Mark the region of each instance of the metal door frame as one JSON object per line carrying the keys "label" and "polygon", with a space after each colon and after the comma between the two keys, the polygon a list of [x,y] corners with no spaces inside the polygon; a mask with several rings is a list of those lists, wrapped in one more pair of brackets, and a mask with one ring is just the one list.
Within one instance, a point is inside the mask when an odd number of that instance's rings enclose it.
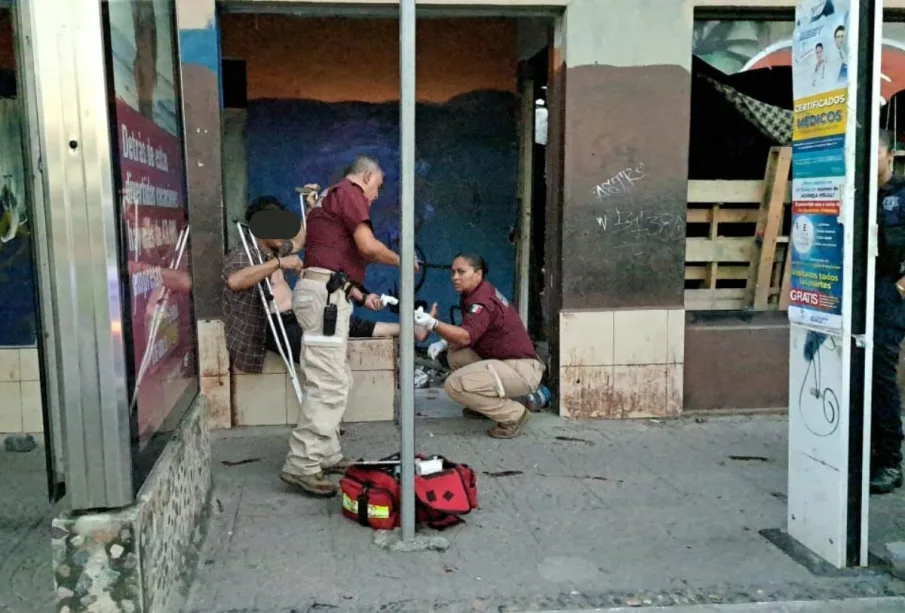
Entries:
{"label": "metal door frame", "polygon": [[122,324],[122,307],[111,157],[111,137],[108,106],[101,4],[96,0],[22,0],[16,3],[23,77],[22,81],[29,126],[29,167],[34,206],[42,326],[44,331],[43,372],[48,374],[45,386],[54,454],[54,472],[66,470],[67,507],[78,510],[124,507],[134,501],[130,432]]}
{"label": "metal door frame", "polygon": [[49,252],[42,231],[46,226],[43,185],[41,178],[40,136],[36,100],[37,88],[32,39],[28,34],[31,28],[31,13],[26,2],[11,5],[15,52],[17,97],[24,116],[22,137],[25,159],[25,194],[35,234],[32,244],[37,290],[37,346],[40,370],[40,383],[44,429],[45,452],[47,459],[48,496],[55,503],[63,493],[65,476],[62,421],[59,409],[59,384],[56,335],[53,323],[54,306]]}

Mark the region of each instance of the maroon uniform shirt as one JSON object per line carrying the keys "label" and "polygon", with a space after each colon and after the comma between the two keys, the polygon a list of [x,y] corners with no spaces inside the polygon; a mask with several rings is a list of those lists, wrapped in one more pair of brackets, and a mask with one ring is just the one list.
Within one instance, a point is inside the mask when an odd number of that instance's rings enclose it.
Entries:
{"label": "maroon uniform shirt", "polygon": [[514,359],[538,359],[532,342],[518,313],[503,295],[487,281],[483,282],[469,294],[462,296],[461,305],[463,316],[462,328],[468,331],[470,338],[470,348],[483,359],[509,360]]}
{"label": "maroon uniform shirt", "polygon": [[367,261],[360,252],[354,240],[354,233],[357,227],[364,222],[370,224],[369,203],[361,188],[347,178],[330,189],[319,207],[314,208],[307,216],[306,246],[304,259],[306,267],[319,267],[336,272],[344,271],[353,283],[363,284]]}

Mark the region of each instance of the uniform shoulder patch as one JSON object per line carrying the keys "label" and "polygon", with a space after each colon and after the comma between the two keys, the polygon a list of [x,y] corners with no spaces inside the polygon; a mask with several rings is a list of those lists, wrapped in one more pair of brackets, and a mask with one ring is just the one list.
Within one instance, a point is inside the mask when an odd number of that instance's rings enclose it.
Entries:
{"label": "uniform shoulder patch", "polygon": [[495,296],[498,301],[505,307],[508,307],[509,304],[508,301],[502,294],[499,290],[495,290]]}
{"label": "uniform shoulder patch", "polygon": [[479,304],[476,303],[471,305],[468,310],[469,315],[470,314],[477,314],[481,313],[483,309],[483,305]]}

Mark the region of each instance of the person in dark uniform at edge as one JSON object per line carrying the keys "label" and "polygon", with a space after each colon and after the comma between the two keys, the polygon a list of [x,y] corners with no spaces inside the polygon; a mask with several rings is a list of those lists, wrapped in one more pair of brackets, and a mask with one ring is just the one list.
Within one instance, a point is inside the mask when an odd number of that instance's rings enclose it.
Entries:
{"label": "person in dark uniform at edge", "polygon": [[513,438],[521,434],[531,415],[526,405],[528,397],[539,389],[545,368],[538,356],[526,329],[516,310],[508,301],[486,278],[488,267],[483,257],[473,253],[461,253],[452,262],[452,280],[455,290],[460,294],[463,319],[461,326],[444,323],[420,309],[415,314],[415,323],[436,332],[448,346],[448,362],[452,372],[445,382],[445,390],[450,398],[464,406],[463,415],[467,417],[487,417],[497,423],[488,433],[491,437],[503,439]]}
{"label": "person in dark uniform at edge", "polygon": [[[293,292],[293,310],[303,331],[301,365],[305,376],[304,395],[298,423],[290,438],[288,454],[280,474],[281,480],[309,495],[327,497],[336,495],[338,489],[325,475],[344,472],[351,462],[342,455],[338,433],[353,379],[347,357],[347,345],[352,307],[350,300],[375,311],[383,306],[378,296],[365,296],[360,289],[368,263],[373,262],[399,267],[401,258],[374,237],[370,217],[370,207],[377,198],[383,179],[383,173],[377,161],[367,156],[359,156],[344,174],[345,178],[329,190],[321,205],[311,211],[307,219],[305,269]],[[336,324],[332,334],[325,334],[325,305],[336,305]],[[347,284],[328,294],[327,286],[340,272],[348,277]]]}
{"label": "person in dark uniform at edge", "polygon": [[876,494],[886,494],[903,485],[902,460],[903,428],[901,418],[901,400],[897,382],[897,369],[901,344],[905,336],[905,177],[893,174],[893,139],[889,132],[881,129],[878,145],[878,182],[879,192],[877,201],[878,245],[875,288],[873,354],[871,458],[870,468],[871,472],[870,491]]}

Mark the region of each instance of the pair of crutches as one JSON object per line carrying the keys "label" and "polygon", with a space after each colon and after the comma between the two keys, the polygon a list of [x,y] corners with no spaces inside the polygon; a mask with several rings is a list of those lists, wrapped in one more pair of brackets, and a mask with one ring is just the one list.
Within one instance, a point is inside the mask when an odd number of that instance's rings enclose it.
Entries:
{"label": "pair of crutches", "polygon": [[[296,370],[293,363],[293,358],[287,333],[280,313],[275,302],[271,280],[269,274],[266,278],[257,284],[258,293],[271,331],[275,340],[277,347],[289,374],[293,388],[299,403],[302,404],[302,391]],[[262,265],[265,261],[255,237],[247,223],[240,220],[235,220],[239,236],[248,259],[254,265]]]}
{"label": "pair of crutches", "polygon": [[[130,411],[134,409],[138,396],[138,390],[150,364],[154,351],[154,345],[162,320],[166,305],[171,295],[171,290],[164,286],[161,294],[156,302],[152,317],[145,350],[136,379],[135,389],[130,406]],[[171,260],[168,267],[169,270],[177,270],[181,264],[189,236],[189,227],[187,224],[180,232],[176,244],[176,253]]]}

